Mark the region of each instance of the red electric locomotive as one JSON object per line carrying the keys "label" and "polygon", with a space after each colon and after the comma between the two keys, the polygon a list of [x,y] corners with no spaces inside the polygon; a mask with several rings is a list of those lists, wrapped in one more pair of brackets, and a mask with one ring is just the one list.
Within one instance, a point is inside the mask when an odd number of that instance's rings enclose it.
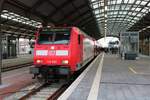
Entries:
{"label": "red electric locomotive", "polygon": [[40,74],[46,78],[48,76],[53,73],[68,75],[73,73],[81,68],[82,68],[82,66],[88,62],[95,56],[94,49],[94,39],[87,35],[77,27],[67,27],[63,28],[43,28],[36,33],[36,39],[34,51],[34,64],[35,66],[31,68],[31,74],[32,72],[35,76]]}

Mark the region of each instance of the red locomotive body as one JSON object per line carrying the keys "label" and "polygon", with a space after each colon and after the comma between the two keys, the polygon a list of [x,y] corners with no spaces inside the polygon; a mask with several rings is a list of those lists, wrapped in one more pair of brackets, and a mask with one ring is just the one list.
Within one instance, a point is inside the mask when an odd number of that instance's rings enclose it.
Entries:
{"label": "red locomotive body", "polygon": [[79,29],[80,28],[74,27],[71,27],[67,28],[48,28],[40,30],[36,35],[36,41],[34,51],[34,64],[35,66],[31,68],[31,73],[35,74],[36,75],[38,74],[47,75],[52,72],[58,73],[59,74],[63,74],[67,75],[73,73],[81,68],[82,68],[83,65],[89,61],[95,56],[94,49],[94,40]]}

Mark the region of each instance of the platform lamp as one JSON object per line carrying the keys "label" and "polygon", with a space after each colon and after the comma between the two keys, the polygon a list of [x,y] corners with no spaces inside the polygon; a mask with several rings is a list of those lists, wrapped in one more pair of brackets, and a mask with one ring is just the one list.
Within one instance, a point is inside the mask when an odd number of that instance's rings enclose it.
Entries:
{"label": "platform lamp", "polygon": [[[1,79],[2,65],[2,37],[1,24],[1,16],[0,18],[0,86],[2,83]],[[4,3],[4,1],[6,0],[0,0],[0,17],[3,9]]]}

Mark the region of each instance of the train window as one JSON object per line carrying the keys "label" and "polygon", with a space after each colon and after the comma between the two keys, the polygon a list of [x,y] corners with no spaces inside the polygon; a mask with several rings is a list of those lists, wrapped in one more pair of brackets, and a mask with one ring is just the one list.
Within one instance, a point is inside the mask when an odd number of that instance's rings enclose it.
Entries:
{"label": "train window", "polygon": [[42,31],[39,36],[38,43],[41,44],[68,44],[70,39],[70,32],[66,31]]}
{"label": "train window", "polygon": [[81,41],[80,40],[80,35],[78,35],[78,43],[79,45]]}
{"label": "train window", "polygon": [[41,44],[52,44],[52,40],[53,34],[40,34],[38,39],[38,43]]}
{"label": "train window", "polygon": [[62,32],[58,33],[54,35],[55,37],[55,44],[61,44],[59,43],[63,44],[61,43],[65,44],[69,42],[70,38],[70,34],[65,32]]}

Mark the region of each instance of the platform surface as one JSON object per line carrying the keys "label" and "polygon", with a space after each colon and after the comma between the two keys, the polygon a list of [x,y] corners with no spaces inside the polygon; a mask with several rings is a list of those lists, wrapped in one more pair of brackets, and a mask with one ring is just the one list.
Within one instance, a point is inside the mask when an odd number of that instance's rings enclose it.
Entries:
{"label": "platform surface", "polygon": [[81,80],[79,80],[79,78],[62,94],[58,100],[66,100],[64,99],[71,100],[150,100],[150,59],[148,58],[142,57],[141,56],[139,60],[122,60],[116,55],[111,55],[105,54],[104,56],[104,60],[102,60],[102,53],[97,60],[87,72]]}
{"label": "platform surface", "polygon": [[110,55],[112,56],[106,55],[105,54],[104,65],[102,71],[102,76],[100,85],[99,92],[98,100],[150,100],[150,59],[148,58],[142,57],[141,56],[139,60],[122,60],[117,57],[119,56]]}

